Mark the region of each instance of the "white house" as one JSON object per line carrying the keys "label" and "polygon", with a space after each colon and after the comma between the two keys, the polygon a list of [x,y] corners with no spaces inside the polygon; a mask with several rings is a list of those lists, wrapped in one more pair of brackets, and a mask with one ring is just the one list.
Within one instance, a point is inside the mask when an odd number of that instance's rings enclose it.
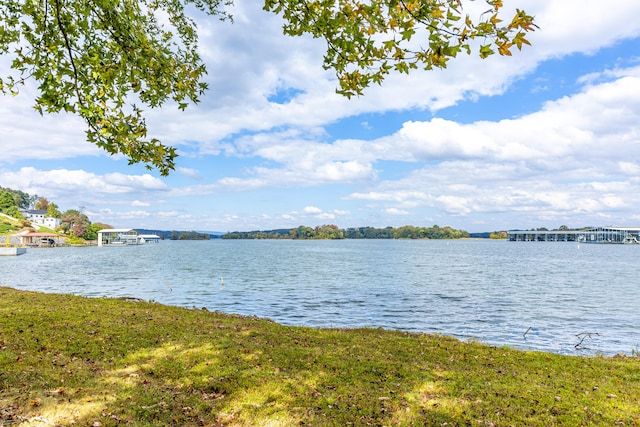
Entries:
{"label": "white house", "polygon": [[43,225],[48,228],[52,229],[56,229],[57,227],[61,226],[61,219],[53,217],[45,217],[44,220]]}
{"label": "white house", "polygon": [[61,225],[61,219],[47,216],[47,210],[33,210],[19,209],[24,218],[28,220],[33,223],[42,225],[51,229],[55,229]]}

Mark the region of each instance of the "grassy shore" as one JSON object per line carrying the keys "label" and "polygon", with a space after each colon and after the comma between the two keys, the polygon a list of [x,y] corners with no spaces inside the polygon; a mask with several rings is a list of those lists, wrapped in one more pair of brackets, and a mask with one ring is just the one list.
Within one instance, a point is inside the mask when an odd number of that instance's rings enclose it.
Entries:
{"label": "grassy shore", "polygon": [[640,425],[640,359],[632,357],[578,357],[516,350],[464,342],[443,336],[384,331],[376,329],[334,330],[282,326],[266,320],[115,299],[98,299],[27,292],[0,287],[0,425],[41,426],[216,426],[361,426],[422,425],[445,426],[519,426]]}

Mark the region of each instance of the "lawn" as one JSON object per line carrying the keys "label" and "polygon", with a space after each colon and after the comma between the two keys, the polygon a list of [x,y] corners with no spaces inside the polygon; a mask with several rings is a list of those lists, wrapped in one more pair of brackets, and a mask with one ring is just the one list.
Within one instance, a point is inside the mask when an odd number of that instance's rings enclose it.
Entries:
{"label": "lawn", "polygon": [[282,326],[267,320],[118,299],[94,298],[26,292],[0,287],[0,425],[41,426],[263,426],[390,426],[394,425],[473,426],[523,426],[640,425],[640,360],[635,357],[577,357],[538,352],[529,352],[460,341],[449,337],[372,329],[337,330]]}
{"label": "lawn", "polygon": [[[17,230],[18,228],[7,221],[0,218],[0,237],[10,232]],[[0,243],[4,243],[2,242],[0,242]]]}

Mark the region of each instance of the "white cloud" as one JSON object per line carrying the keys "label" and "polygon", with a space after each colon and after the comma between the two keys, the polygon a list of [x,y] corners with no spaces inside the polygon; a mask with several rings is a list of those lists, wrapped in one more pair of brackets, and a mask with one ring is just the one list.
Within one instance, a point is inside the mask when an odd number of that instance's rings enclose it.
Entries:
{"label": "white cloud", "polygon": [[608,46],[623,38],[637,37],[640,33],[640,26],[636,18],[640,13],[640,4],[634,0],[617,0],[613,3],[605,5],[599,0],[581,0],[553,1],[521,0],[516,7],[532,12],[541,28],[531,39],[537,50],[547,56],[556,56],[569,54],[575,52],[592,52],[603,47]]}
{"label": "white cloud", "polygon": [[162,190],[166,190],[167,187],[165,183],[149,174],[137,175],[130,175],[119,173],[110,173],[104,175],[104,181],[107,186],[107,189],[115,192],[126,192],[132,190],[138,190],[143,189],[149,191]]}
{"label": "white cloud", "polygon": [[410,212],[406,210],[395,208],[387,208],[384,212],[390,215],[399,215],[401,216],[410,214]]}
{"label": "white cloud", "polygon": [[[563,174],[584,174],[583,167],[589,167],[582,160],[598,153],[604,159],[615,157],[616,149],[627,151],[637,138],[640,107],[638,99],[632,95],[640,89],[640,68],[631,68],[624,71],[616,70],[614,81],[612,73],[606,72],[607,81],[585,87],[583,92],[547,103],[541,111],[516,119],[466,124],[435,118],[427,122],[407,122],[395,134],[371,141],[357,140],[337,140],[330,144],[300,139],[297,132],[278,133],[272,135],[264,133],[241,139],[237,148],[285,166],[249,168],[247,177],[226,177],[211,185],[191,187],[179,191],[194,192],[244,191],[268,187],[291,187],[353,182],[373,182],[379,173],[374,164],[381,161],[395,161],[414,162],[451,159],[492,161],[478,170],[477,179],[487,180],[494,176],[512,172],[535,174],[559,168],[556,158],[563,157]],[[624,167],[629,170],[633,163],[628,161]]]}
{"label": "white cloud", "polygon": [[94,206],[108,206],[119,205],[142,206],[139,200],[132,202],[128,197],[137,196],[148,192],[153,194],[166,191],[168,187],[162,181],[148,174],[138,175],[127,175],[119,173],[109,173],[102,176],[82,170],[57,169],[45,171],[30,167],[23,167],[16,171],[0,171],[0,182],[6,187],[20,190],[30,194],[41,195],[56,203],[63,210],[85,206],[90,209]]}
{"label": "white cloud", "polygon": [[93,222],[102,222],[114,226],[116,229],[120,227],[114,224],[132,223],[137,224],[144,221],[148,221],[151,215],[149,212],[141,210],[137,210],[133,211],[123,211],[119,212],[113,211],[108,211],[92,212],[89,216]]}
{"label": "white cloud", "polygon": [[[458,215],[476,223],[493,224],[500,214],[515,212],[524,220],[628,218],[640,201],[640,97],[640,67],[628,68],[637,53],[622,55],[616,68],[592,72],[566,85],[582,84],[582,90],[545,103],[536,113],[501,120],[464,123],[432,117],[431,113],[466,100],[499,95],[520,79],[536,80],[538,90],[553,86],[552,76],[531,74],[542,61],[582,52],[593,53],[622,39],[640,36],[640,1],[618,0],[608,7],[599,0],[534,1],[506,2],[508,7],[519,7],[535,15],[541,30],[527,36],[534,45],[510,58],[494,57],[485,61],[463,54],[444,70],[389,76],[382,86],[370,87],[363,97],[348,100],[335,94],[335,76],[321,67],[324,42],[308,37],[293,38],[282,36],[280,18],[262,11],[260,4],[238,0],[233,11],[237,21],[233,24],[199,18],[201,54],[207,63],[210,89],[200,104],[180,114],[173,106],[149,112],[150,136],[179,147],[177,174],[166,179],[122,169],[125,164],[85,141],[83,121],[66,115],[40,117],[31,107],[35,86],[27,83],[21,96],[0,98],[0,129],[3,151],[0,167],[0,184],[59,201],[62,207],[88,206],[118,224],[130,221],[181,222],[195,228],[206,224],[214,229],[268,228],[276,219],[286,224],[315,219],[343,220],[362,211],[406,219]],[[387,111],[399,116],[411,109],[413,118],[386,131]],[[260,190],[273,191],[269,206],[269,215],[257,211]],[[302,187],[315,189],[281,201],[279,195]],[[468,12],[475,13],[487,5],[483,2],[467,2]],[[97,169],[83,166],[86,158],[96,159]],[[47,171],[42,165],[41,159],[58,162]],[[292,212],[293,206],[306,206],[316,211]],[[327,193],[344,200],[331,206]],[[183,187],[182,176],[199,181]],[[352,129],[342,132],[343,125],[352,118]],[[161,193],[164,211],[156,211]],[[61,168],[64,158],[74,162]],[[216,168],[228,161],[232,167]],[[240,202],[243,192],[250,202]],[[274,196],[276,189],[287,190]]]}
{"label": "white cloud", "polygon": [[[623,151],[635,158],[640,158],[640,99],[634,95],[640,91],[640,68],[627,69],[627,75],[616,80],[593,86],[587,86],[584,91],[573,96],[547,103],[541,111],[516,119],[503,120],[499,122],[477,122],[465,125],[437,118],[427,122],[408,122],[395,134],[373,141],[371,150],[379,160],[425,161],[437,159],[480,159],[505,162],[524,162],[538,166],[553,167],[547,161],[555,161],[564,157],[563,168],[566,168],[566,161],[599,155],[602,162],[615,157]],[[627,170],[634,163],[626,162]]]}
{"label": "white cloud", "polygon": [[[589,52],[623,38],[640,35],[640,23],[636,18],[640,13],[640,4],[632,0],[618,0],[615,6],[604,8],[599,0],[569,0],[561,2],[524,0],[517,5],[535,15],[541,29],[530,35],[533,46],[511,58],[495,57],[485,61],[473,56],[460,55],[445,71],[417,72],[409,76],[392,74],[381,87],[370,87],[364,97],[348,100],[335,94],[336,81],[332,73],[321,68],[324,42],[308,37],[287,37],[282,34],[280,17],[264,12],[258,4],[238,0],[234,7],[235,23],[222,23],[210,18],[198,17],[202,54],[209,69],[208,79],[211,89],[202,99],[202,103],[180,114],[171,106],[161,110],[149,111],[150,134],[170,144],[177,144],[184,150],[218,154],[236,143],[223,140],[243,131],[268,132],[285,127],[307,131],[343,118],[369,112],[379,112],[418,108],[436,110],[468,98],[501,93],[512,81],[531,71],[539,61],[575,52]],[[0,131],[11,138],[11,146],[21,148],[6,151],[3,160],[66,158],[81,154],[94,156],[105,153],[85,141],[83,133],[84,125],[80,120],[65,116],[39,116],[30,107],[36,88],[28,84],[18,98],[3,97],[0,103]],[[325,164],[334,178],[367,176],[371,171],[366,163],[336,163]],[[292,89],[293,97],[280,102],[271,101],[273,95]],[[467,2],[466,9],[474,16],[483,6]],[[197,171],[179,167],[178,172],[194,178],[199,176]],[[468,144],[466,148],[474,152],[490,146]],[[445,156],[449,146],[440,145],[440,153]],[[266,148],[260,155],[270,158]],[[354,161],[352,156],[337,159]]]}
{"label": "white cloud", "polygon": [[202,179],[201,175],[199,171],[195,169],[183,167],[176,167],[176,172],[186,176],[193,179]]}
{"label": "white cloud", "polygon": [[[0,94],[0,134],[2,138],[1,144],[3,148],[2,158],[0,164],[14,162],[23,160],[44,159],[48,160],[69,158],[86,155],[91,156],[104,155],[104,151],[87,142],[84,132],[86,127],[82,120],[68,114],[49,114],[41,116],[33,108],[35,93],[33,84],[27,83],[19,95],[14,97]],[[0,66],[0,71],[5,69]]]}
{"label": "white cloud", "polygon": [[156,214],[162,217],[167,217],[172,218],[184,216],[185,217],[190,217],[187,215],[183,215],[185,214],[178,211],[160,211],[162,212],[157,212]]}
{"label": "white cloud", "polygon": [[640,101],[635,94],[640,92],[640,68],[631,68],[614,80],[586,86],[582,92],[546,104],[541,111],[520,118],[495,122],[479,122],[463,125],[439,119],[407,123],[396,134],[373,141],[380,160],[402,160],[413,163],[427,162],[403,178],[383,181],[367,192],[359,191],[351,193],[350,199],[368,201],[389,206],[387,212],[397,206],[435,208],[452,215],[488,214],[494,212],[518,212],[558,219],[565,215],[592,219],[600,215],[630,208],[640,202],[638,172],[640,168]]}
{"label": "white cloud", "polygon": [[327,220],[332,220],[336,218],[336,216],[334,213],[328,212],[324,212],[315,216],[316,219]]}
{"label": "white cloud", "polygon": [[314,206],[306,206],[303,210],[304,213],[309,214],[317,214],[322,212],[322,209],[319,208]]}
{"label": "white cloud", "polygon": [[162,181],[147,174],[136,176],[117,173],[112,173],[101,176],[82,170],[57,169],[46,171],[38,170],[32,167],[23,167],[15,172],[4,171],[0,173],[0,179],[9,186],[13,188],[19,188],[27,192],[36,194],[45,192],[61,193],[79,191],[103,194],[124,193],[136,190],[163,190],[167,187]]}

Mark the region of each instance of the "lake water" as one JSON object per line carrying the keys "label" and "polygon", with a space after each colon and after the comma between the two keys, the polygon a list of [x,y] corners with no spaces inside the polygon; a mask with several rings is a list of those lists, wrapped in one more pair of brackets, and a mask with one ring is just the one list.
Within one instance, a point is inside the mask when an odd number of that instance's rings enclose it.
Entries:
{"label": "lake water", "polygon": [[640,246],[562,243],[486,241],[478,240],[445,241],[349,240],[336,241],[240,240],[216,240],[207,241],[166,241],[147,246],[31,249],[22,257],[0,257],[0,285],[21,289],[92,296],[132,296],[161,303],[269,318],[282,324],[340,328],[369,327],[436,333],[498,345],[568,354],[630,354],[640,349]]}

